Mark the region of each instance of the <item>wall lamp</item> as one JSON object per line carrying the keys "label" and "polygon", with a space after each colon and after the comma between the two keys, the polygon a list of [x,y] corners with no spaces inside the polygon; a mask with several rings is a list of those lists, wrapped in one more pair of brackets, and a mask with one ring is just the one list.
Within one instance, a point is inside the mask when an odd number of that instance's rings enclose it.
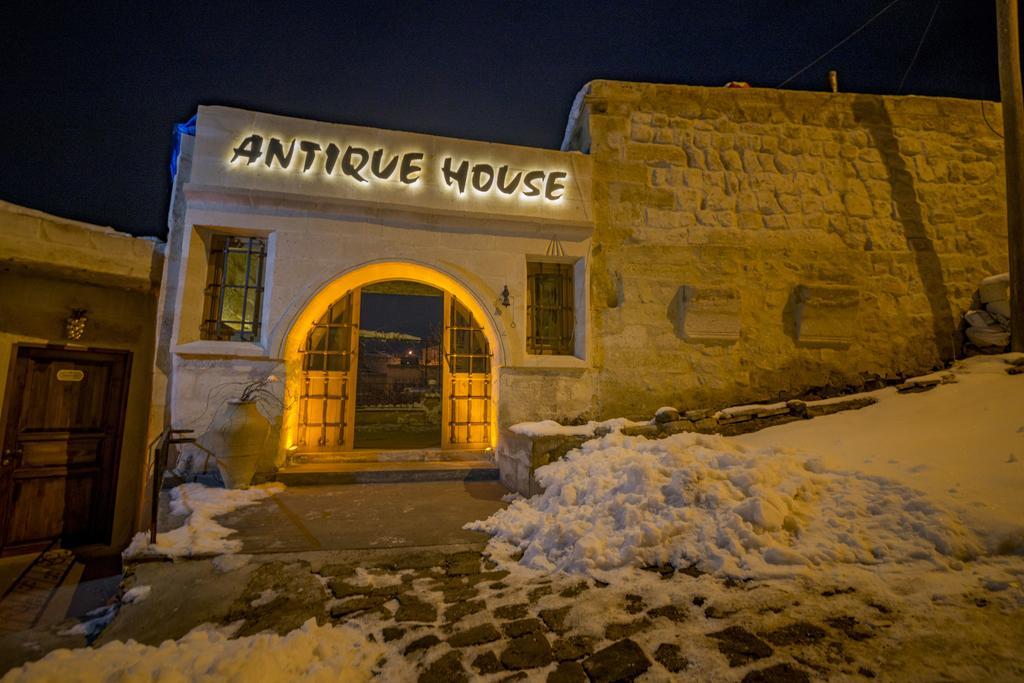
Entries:
{"label": "wall lamp", "polygon": [[[511,294],[507,285],[506,284],[497,298],[496,297],[494,310],[495,314],[500,316],[502,313],[502,308],[509,309],[512,305],[512,299],[514,298]],[[512,319],[510,323],[510,327],[516,327],[515,316],[515,309],[512,307]]]}

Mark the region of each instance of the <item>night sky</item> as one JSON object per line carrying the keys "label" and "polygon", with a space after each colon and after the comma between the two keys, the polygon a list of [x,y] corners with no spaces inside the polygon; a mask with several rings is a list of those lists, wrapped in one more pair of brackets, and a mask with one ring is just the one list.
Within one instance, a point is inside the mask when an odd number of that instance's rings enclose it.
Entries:
{"label": "night sky", "polygon": [[[573,97],[586,81],[597,78],[719,86],[733,79],[773,88],[847,36],[891,0],[777,1],[704,0],[689,2],[529,2],[417,3],[360,2],[66,3],[6,2],[0,11],[0,198],[47,212],[148,235],[165,236],[172,124],[188,120],[199,104],[221,104],[321,120],[557,149]],[[904,84],[903,93],[998,99],[994,3],[990,0],[941,0],[920,53]],[[786,87],[824,90],[828,69],[838,69],[841,91],[895,93],[937,4],[934,0],[900,0],[874,23]]]}
{"label": "night sky", "polygon": [[362,299],[360,325],[362,329],[386,332],[397,332],[411,334],[426,339],[438,331],[442,324],[443,312],[443,299],[440,295],[435,297],[402,295],[379,294],[363,292]]}

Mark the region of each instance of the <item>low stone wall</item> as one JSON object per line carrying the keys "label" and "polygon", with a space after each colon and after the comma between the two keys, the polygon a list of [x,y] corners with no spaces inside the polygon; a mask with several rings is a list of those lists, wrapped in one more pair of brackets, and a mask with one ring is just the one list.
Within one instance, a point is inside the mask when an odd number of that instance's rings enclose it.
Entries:
{"label": "low stone wall", "polygon": [[505,487],[527,497],[540,493],[543,489],[536,481],[534,474],[537,469],[562,457],[571,450],[580,446],[594,436],[544,436],[534,437],[518,434],[503,428],[499,434],[498,444],[495,453],[495,461],[498,466],[500,480]]}
{"label": "low stone wall", "polygon": [[[747,433],[797,420],[808,419],[848,410],[860,409],[876,403],[877,399],[871,396],[856,395],[815,401],[792,400],[783,403],[746,405],[718,411],[707,409],[686,411],[681,414],[673,409],[661,409],[652,423],[626,427],[621,430],[624,435],[660,439],[684,432],[691,432],[729,436]],[[544,489],[536,480],[535,473],[537,469],[561,458],[590,439],[601,436],[607,432],[581,436],[569,435],[541,436],[531,437],[503,429],[500,433],[495,456],[500,474],[500,481],[509,489],[527,497],[541,493]],[[911,391],[926,390],[940,383],[941,379],[923,379],[919,382],[912,381],[899,386]]]}

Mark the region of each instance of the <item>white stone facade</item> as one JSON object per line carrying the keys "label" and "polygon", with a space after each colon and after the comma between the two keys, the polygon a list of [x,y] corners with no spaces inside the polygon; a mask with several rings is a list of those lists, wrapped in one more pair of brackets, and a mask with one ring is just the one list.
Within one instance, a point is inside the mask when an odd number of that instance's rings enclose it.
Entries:
{"label": "white stone facade", "polygon": [[[283,380],[277,386],[286,408],[267,416],[281,428],[268,468],[281,463],[292,441],[288,411],[294,403],[298,347],[312,322],[352,288],[387,279],[413,279],[453,293],[472,310],[487,332],[493,356],[492,385],[496,421],[504,424],[559,410],[567,398],[586,405],[588,393],[578,380],[589,369],[588,300],[588,260],[591,246],[590,159],[585,155],[457,140],[306,121],[219,107],[203,107],[198,114],[196,136],[184,141],[171,212],[168,258],[162,295],[160,352],[166,360],[168,387],[163,387],[169,424],[203,433],[219,406],[246,380],[273,374]],[[261,332],[255,343],[200,340],[208,261],[208,239],[212,232],[259,236],[269,240]],[[526,260],[552,258],[575,264],[576,350],[572,356],[541,356],[526,353]],[[553,200],[543,197],[545,182],[536,184],[541,196],[506,195],[446,184],[442,168],[446,159],[473,165],[507,166],[506,188],[513,173],[560,172]],[[365,184],[339,171],[348,145],[383,151],[381,167],[391,158],[400,157],[390,180],[376,179],[364,168]],[[247,137],[260,134],[265,150],[271,137],[296,145],[288,169],[231,157]],[[330,174],[325,153],[314,155],[308,173],[300,169],[302,141],[324,149],[333,141],[340,151]],[[406,153],[420,154],[416,183],[402,184],[398,169]],[[505,286],[511,294],[511,307],[498,304]],[[486,173],[477,177],[479,187],[488,185]]]}

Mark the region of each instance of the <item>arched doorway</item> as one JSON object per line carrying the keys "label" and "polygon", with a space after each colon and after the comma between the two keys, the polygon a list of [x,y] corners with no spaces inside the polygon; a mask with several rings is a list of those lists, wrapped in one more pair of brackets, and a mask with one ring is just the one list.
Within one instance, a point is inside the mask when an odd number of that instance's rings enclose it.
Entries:
{"label": "arched doorway", "polygon": [[[363,293],[377,291],[382,283],[418,283],[434,289],[444,302],[439,321],[436,397],[440,400],[437,443],[443,449],[481,449],[493,446],[495,430],[495,338],[492,323],[474,295],[465,286],[446,275],[422,266],[404,264],[371,264],[338,279],[316,295],[296,321],[286,344],[298,354],[290,354],[287,387],[291,407],[286,416],[286,446],[291,454],[304,456],[302,461],[316,460],[320,455],[351,452],[361,446],[356,435],[360,374],[360,319],[364,305],[373,305],[373,297]],[[342,290],[339,283],[354,285]]]}

